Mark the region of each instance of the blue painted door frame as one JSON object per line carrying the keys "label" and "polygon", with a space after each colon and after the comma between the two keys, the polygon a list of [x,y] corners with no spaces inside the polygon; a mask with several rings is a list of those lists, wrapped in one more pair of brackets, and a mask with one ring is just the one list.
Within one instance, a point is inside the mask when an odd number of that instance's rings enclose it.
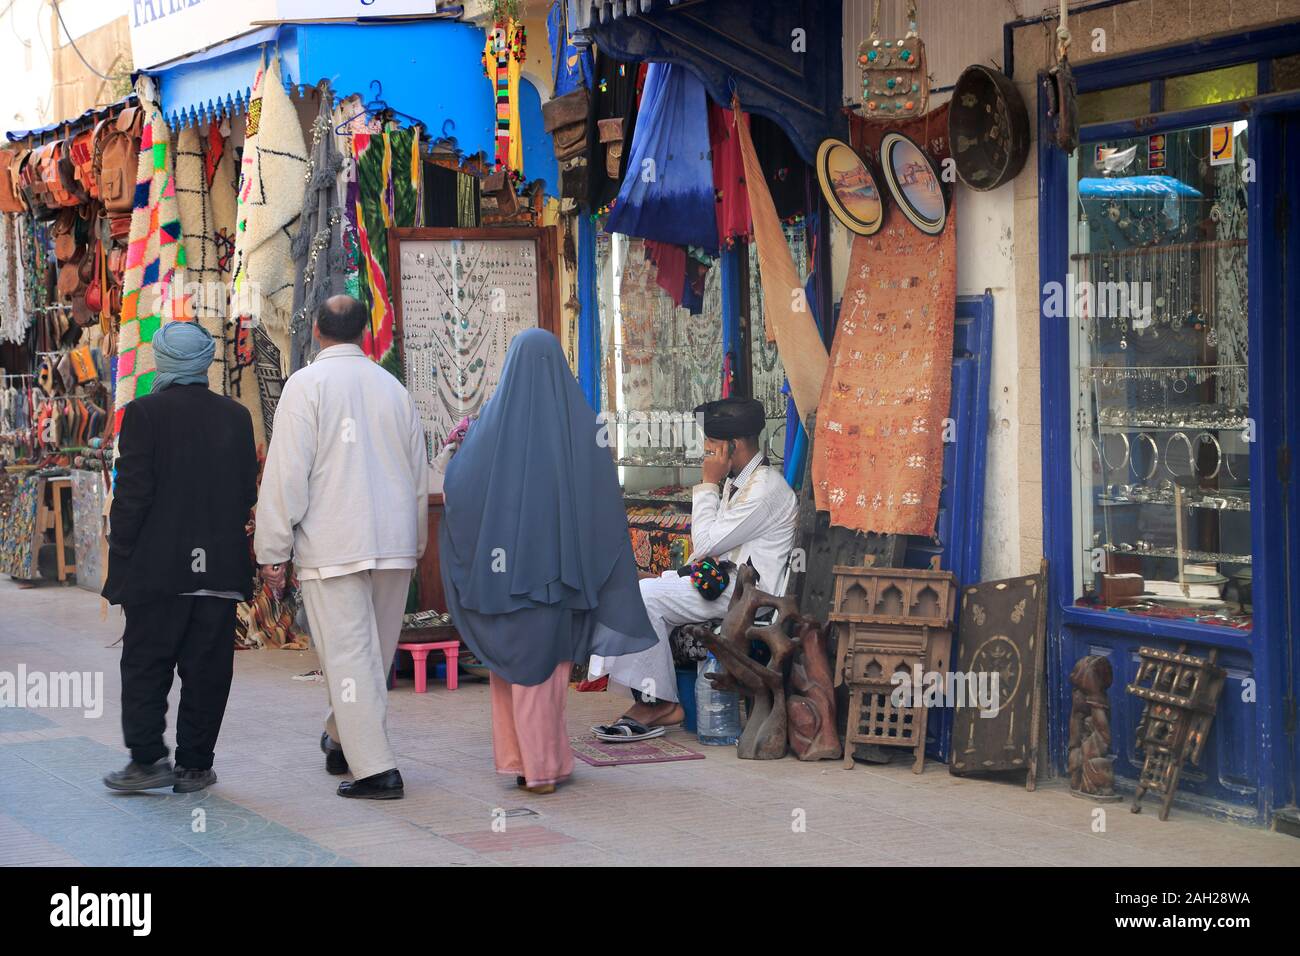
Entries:
{"label": "blue painted door frame", "polygon": [[[1265,824],[1275,810],[1295,801],[1297,752],[1294,737],[1294,691],[1298,675],[1293,644],[1300,597],[1294,568],[1300,545],[1296,509],[1285,497],[1296,495],[1296,461],[1284,449],[1297,447],[1297,342],[1300,336],[1295,290],[1286,288],[1285,276],[1297,276],[1299,233],[1295,199],[1300,159],[1300,135],[1293,131],[1300,112],[1300,93],[1290,93],[1083,128],[1080,145],[1108,138],[1136,136],[1211,122],[1250,121],[1248,153],[1256,164],[1255,181],[1247,183],[1248,245],[1249,413],[1257,429],[1251,452],[1254,628],[1250,633],[1073,607],[1073,507],[1070,322],[1040,318],[1044,543],[1049,559],[1049,745],[1057,772],[1065,772],[1070,692],[1067,676],[1076,658],[1093,652],[1109,655],[1116,676],[1110,692],[1115,766],[1120,777],[1135,778],[1138,759],[1133,744],[1140,707],[1125,689],[1134,674],[1137,648],[1148,644],[1171,649],[1185,641],[1196,654],[1216,646],[1229,676],[1202,765],[1184,772],[1179,804]],[[1076,68],[1080,93],[1300,51],[1300,31],[1290,28],[1226,37]],[[1040,283],[1064,282],[1069,263],[1070,191],[1067,156],[1048,144],[1046,101],[1039,87],[1039,229]]]}

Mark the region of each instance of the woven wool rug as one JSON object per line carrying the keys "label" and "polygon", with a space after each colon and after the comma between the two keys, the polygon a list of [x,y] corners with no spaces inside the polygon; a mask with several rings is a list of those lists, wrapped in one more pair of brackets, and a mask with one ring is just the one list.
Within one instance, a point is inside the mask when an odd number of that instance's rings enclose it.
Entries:
{"label": "woven wool rug", "polygon": [[172,293],[178,267],[183,270],[186,263],[173,170],[171,133],[157,104],[153,100],[152,84],[142,80],[137,90],[145,116],[137,172],[135,197],[128,242],[118,348],[118,361],[115,394],[114,432],[119,430],[126,405],[137,396],[150,392],[156,371],[151,343],[153,334],[165,323],[184,316],[184,301]]}
{"label": "woven wool rug", "polygon": [[[266,441],[270,442],[275,407],[287,373],[295,271],[290,241],[302,212],[308,162],[306,146],[298,114],[282,83],[278,56],[257,72],[248,111],[239,185],[230,315],[237,324],[236,368],[230,372],[243,378],[244,369],[253,368],[261,409],[261,422]],[[240,400],[247,405],[246,381],[240,381]]]}
{"label": "woven wool rug", "polygon": [[[213,217],[211,194],[207,172],[203,136],[196,125],[181,130],[177,137],[175,171],[176,189],[185,254],[184,280],[188,297],[190,315],[220,343],[224,337],[226,302],[216,291],[224,288],[217,233]],[[208,371],[210,390],[224,395],[226,387],[225,354],[222,348],[217,350]]]}
{"label": "woven wool rug", "polygon": [[570,737],[571,749],[579,759],[591,766],[612,766],[655,763],[705,759],[705,755],[661,736],[646,741],[610,743],[598,740],[588,734]]}

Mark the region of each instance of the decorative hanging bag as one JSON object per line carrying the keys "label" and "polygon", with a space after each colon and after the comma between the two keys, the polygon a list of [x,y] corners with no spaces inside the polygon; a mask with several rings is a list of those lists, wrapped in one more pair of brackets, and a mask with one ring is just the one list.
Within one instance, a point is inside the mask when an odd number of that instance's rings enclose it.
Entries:
{"label": "decorative hanging bag", "polygon": [[0,213],[20,213],[25,211],[21,190],[17,178],[18,162],[20,155],[18,151],[10,149],[2,149],[0,153]]}
{"label": "decorative hanging bag", "polygon": [[902,39],[885,39],[880,36],[879,26],[880,0],[873,0],[871,34],[859,47],[858,62],[863,75],[862,112],[866,118],[891,121],[919,116],[925,112],[928,100],[928,83],[924,45],[917,32],[916,6],[914,0],[908,1],[908,31]]}
{"label": "decorative hanging bag", "polygon": [[94,174],[108,215],[113,218],[124,217],[128,226],[133,208],[139,152],[139,140],[143,129],[144,111],[138,107],[127,107],[118,116],[115,122],[99,128],[94,145]]}

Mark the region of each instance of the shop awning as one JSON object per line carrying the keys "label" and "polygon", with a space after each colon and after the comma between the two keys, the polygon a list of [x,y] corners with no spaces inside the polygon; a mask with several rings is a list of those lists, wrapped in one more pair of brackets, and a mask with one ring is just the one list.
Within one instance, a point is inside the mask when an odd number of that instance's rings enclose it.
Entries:
{"label": "shop awning", "polygon": [[[285,86],[313,85],[327,78],[338,98],[357,93],[369,101],[373,82],[381,83],[383,100],[395,110],[417,117],[434,139],[451,138],[462,153],[494,155],[495,109],[491,83],[484,74],[480,59],[486,36],[480,28],[460,22],[437,19],[356,23],[301,23],[267,27],[148,72],[158,79],[162,110],[174,128],[245,109],[256,70],[263,56],[279,51]],[[558,172],[551,143],[543,128],[538,91],[526,80],[521,82],[521,124],[523,128],[525,177],[545,180],[547,195],[558,194]]]}
{"label": "shop awning", "polygon": [[32,139],[39,139],[47,134],[65,135],[65,131],[77,132],[119,109],[135,99],[133,94],[112,104],[87,110],[79,116],[62,122],[33,129],[8,131],[5,135],[9,142],[16,142]]}
{"label": "shop awning", "polygon": [[624,60],[673,62],[686,66],[700,77],[714,102],[729,106],[734,90],[746,111],[766,116],[783,128],[804,160],[811,163],[822,140],[832,136],[843,138],[848,134],[842,111],[841,0],[785,0],[781,3],[756,4],[750,0],[570,0],[571,23],[609,54]]}

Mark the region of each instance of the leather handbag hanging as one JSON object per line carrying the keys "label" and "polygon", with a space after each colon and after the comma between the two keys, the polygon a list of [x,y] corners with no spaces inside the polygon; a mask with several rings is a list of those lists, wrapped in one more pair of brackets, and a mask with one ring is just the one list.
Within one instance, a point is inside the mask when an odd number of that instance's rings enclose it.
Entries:
{"label": "leather handbag hanging", "polygon": [[79,216],[76,209],[62,209],[58,214],[50,230],[56,259],[61,263],[71,262],[79,258],[78,253],[80,248],[77,235],[77,229]]}
{"label": "leather handbag hanging", "polygon": [[34,219],[41,221],[48,221],[56,216],[58,211],[49,204],[48,190],[40,174],[40,161],[39,150],[29,149],[20,155],[18,162],[18,179],[26,207]]}
{"label": "leather handbag hanging", "polygon": [[0,149],[0,213],[20,213],[25,211],[21,190],[16,179],[17,166],[20,155],[18,151],[10,149]]}
{"label": "leather handbag hanging", "polygon": [[863,75],[862,113],[866,118],[890,121],[924,115],[928,100],[928,80],[924,45],[917,32],[916,6],[914,0],[907,2],[908,31],[902,39],[887,39],[880,36],[879,26],[880,0],[873,0],[871,34],[859,46],[858,63]]}
{"label": "leather handbag hanging", "polygon": [[57,164],[62,188],[75,199],[75,204],[79,205],[88,201],[90,197],[84,185],[77,174],[77,168],[72,151],[73,137],[69,136],[57,143],[58,160]]}
{"label": "leather handbag hanging", "polygon": [[139,140],[143,127],[144,115],[140,107],[126,107],[113,123],[102,128],[96,137],[94,171],[106,212],[111,216],[129,216],[133,208],[136,175],[139,156]]}
{"label": "leather handbag hanging", "polygon": [[79,205],[80,199],[68,189],[63,168],[63,154],[64,140],[58,140],[41,148],[40,172],[48,190],[50,205],[56,208],[65,208]]}
{"label": "leather handbag hanging", "polygon": [[75,170],[75,176],[81,188],[89,199],[99,199],[98,187],[94,174],[94,140],[99,124],[85,130],[69,139],[69,154]]}
{"label": "leather handbag hanging", "polygon": [[617,181],[620,177],[621,162],[624,148],[624,117],[615,117],[598,120],[599,139],[606,147],[605,159],[606,163],[606,173],[609,178]]}
{"label": "leather handbag hanging", "polygon": [[547,102],[542,108],[544,130],[552,135],[554,152],[557,160],[564,160],[581,154],[587,150],[587,125],[590,107],[590,94],[584,86]]}

